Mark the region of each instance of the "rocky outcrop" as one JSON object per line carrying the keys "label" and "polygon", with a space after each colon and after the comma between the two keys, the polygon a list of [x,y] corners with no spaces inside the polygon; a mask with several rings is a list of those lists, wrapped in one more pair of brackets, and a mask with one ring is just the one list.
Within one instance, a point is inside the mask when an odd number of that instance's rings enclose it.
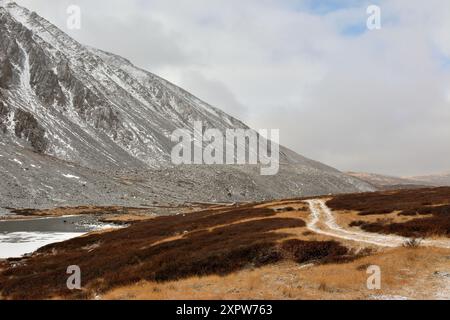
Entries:
{"label": "rocky outcrop", "polygon": [[[8,114],[9,110],[8,109],[3,102],[3,101],[0,100],[0,133],[1,133],[5,134],[7,130],[7,126],[6,126]],[[0,93],[0,97],[1,99],[1,95]]]}
{"label": "rocky outcrop", "polygon": [[39,153],[43,153],[47,150],[48,142],[45,137],[45,131],[31,113],[18,109],[14,115],[14,120],[15,126],[14,130],[15,134],[18,138],[24,139],[29,142],[32,147],[35,151]]}

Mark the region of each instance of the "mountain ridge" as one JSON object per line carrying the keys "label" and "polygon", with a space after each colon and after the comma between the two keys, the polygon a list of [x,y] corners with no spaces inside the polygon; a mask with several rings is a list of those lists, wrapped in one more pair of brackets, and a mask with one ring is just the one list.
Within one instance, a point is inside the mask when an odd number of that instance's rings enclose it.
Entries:
{"label": "mountain ridge", "polygon": [[[96,170],[114,175],[115,171],[139,169],[143,172],[172,167],[170,153],[174,145],[170,138],[172,132],[177,129],[193,130],[193,121],[202,121],[205,127],[222,130],[239,128],[250,129],[244,123],[199,99],[168,81],[135,66],[128,60],[114,54],[80,44],[36,13],[10,2],[0,6],[0,118],[0,139],[15,146],[12,152],[21,153],[22,148],[30,148],[39,155],[50,156],[82,166],[88,170]],[[265,191],[264,187],[273,183],[269,178],[263,180],[249,167],[242,171],[233,166],[225,168],[235,179],[227,182],[212,174],[206,174],[219,184],[245,183],[236,187],[238,195],[215,196],[209,193],[196,196],[202,199],[255,200],[272,196],[280,197],[313,193],[348,192],[374,190],[371,186],[359,180],[348,176],[329,166],[302,156],[280,145],[280,163],[285,165],[284,173],[270,179],[275,180],[276,189]],[[0,159],[0,164],[11,176],[4,180],[10,185],[22,175],[30,181],[35,181],[28,170],[10,168],[10,162],[16,160],[22,163],[27,159],[7,159],[9,154],[5,151]],[[254,196],[246,192],[256,180],[261,181]],[[295,187],[285,186],[291,179],[295,185],[307,185],[302,191],[295,193]],[[175,190],[176,177],[166,185]],[[59,166],[57,161],[48,166],[47,174],[51,176],[52,165]],[[213,173],[215,169],[204,165],[204,172]],[[248,178],[244,183],[238,179],[241,174]],[[59,177],[53,188],[60,188]],[[185,167],[179,171],[186,173],[189,167]],[[200,175],[202,169],[192,169]]]}
{"label": "mountain ridge", "polygon": [[434,187],[450,186],[450,173],[434,174],[418,176],[414,176],[404,177],[387,175],[371,173],[361,172],[345,172],[349,175],[359,179],[367,182],[379,189],[396,189],[411,188]]}

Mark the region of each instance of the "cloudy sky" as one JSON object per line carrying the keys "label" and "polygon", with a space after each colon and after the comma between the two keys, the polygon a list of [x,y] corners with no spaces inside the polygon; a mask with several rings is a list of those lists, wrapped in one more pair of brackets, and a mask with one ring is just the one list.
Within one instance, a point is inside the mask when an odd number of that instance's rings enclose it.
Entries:
{"label": "cloudy sky", "polygon": [[[175,83],[210,103],[241,119],[254,128],[279,128],[282,143],[303,155],[324,162],[341,170],[364,171],[406,176],[450,171],[450,0],[382,0],[378,1],[350,0],[63,0],[18,0],[17,2],[40,14],[83,43],[122,55],[134,63]],[[82,17],[80,30],[67,30],[67,9],[70,4],[80,5]],[[367,8],[371,3],[381,7],[381,30],[367,30]]]}

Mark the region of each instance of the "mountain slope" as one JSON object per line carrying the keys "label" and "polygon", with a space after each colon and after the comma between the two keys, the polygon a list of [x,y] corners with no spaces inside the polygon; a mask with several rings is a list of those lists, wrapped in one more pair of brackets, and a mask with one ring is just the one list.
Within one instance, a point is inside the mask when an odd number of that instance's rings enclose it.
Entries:
{"label": "mountain slope", "polygon": [[398,177],[378,174],[357,172],[347,172],[348,175],[352,176],[368,183],[374,186],[379,189],[393,189],[416,188],[420,188],[433,186],[437,187],[442,186],[450,186],[450,173],[435,174],[429,175],[418,176],[404,177]]}
{"label": "mountain slope", "polygon": [[437,174],[418,176],[410,177],[410,179],[412,179],[421,183],[429,185],[438,186],[450,186],[450,173],[443,173],[441,174]]}
{"label": "mountain slope", "polygon": [[[193,171],[198,177],[205,173],[212,181],[199,181],[199,194],[190,194],[189,199],[211,199],[222,198],[206,188],[210,185],[220,185],[223,178],[215,175],[215,169],[204,165],[194,170],[190,167],[171,168],[170,153],[174,145],[169,138],[175,129],[192,129],[194,121],[202,121],[205,128],[216,128],[223,131],[228,128],[248,128],[242,122],[207,104],[180,88],[159,77],[132,65],[128,60],[112,54],[84,46],[35,13],[12,3],[0,5],[0,122],[0,148],[4,156],[0,158],[0,167],[9,169],[3,183],[29,177],[32,181],[30,170],[25,170],[20,166],[12,169],[10,152],[27,153],[31,150],[35,152],[35,157],[50,155],[60,160],[49,163],[45,174],[51,179],[53,166],[65,166],[67,161],[86,170],[86,182],[96,180],[88,174],[93,170],[114,176],[117,170],[140,170],[140,175],[153,174],[164,168],[175,173]],[[249,165],[243,172],[241,167],[227,166],[225,170],[238,178],[222,182],[228,185],[221,191],[234,187],[241,196],[225,191],[228,200],[289,196],[314,193],[349,192],[373,190],[370,186],[357,179],[349,177],[328,166],[301,156],[286,148],[280,146],[280,162],[289,169],[282,169],[286,174],[264,179],[258,176],[257,170]],[[31,198],[37,206],[42,200],[38,195],[31,197],[40,186],[30,183],[25,187],[21,181],[21,187],[31,189],[23,193],[26,199]],[[161,183],[167,183],[166,188],[173,198],[187,198],[172,183],[161,176]],[[259,192],[241,194],[252,185],[257,184]],[[64,188],[57,178],[52,188]],[[68,201],[74,199],[70,192],[64,198]],[[293,186],[305,186],[296,192]],[[48,197],[52,199],[52,192],[47,190]],[[268,185],[273,185],[274,189],[267,189]],[[96,191],[101,199],[101,191]]]}
{"label": "mountain slope", "polygon": [[375,187],[380,190],[399,189],[406,189],[421,188],[429,186],[433,186],[433,184],[428,182],[422,181],[412,178],[405,178],[386,175],[370,173],[356,172],[347,172],[347,174],[351,176],[367,182]]}
{"label": "mountain slope", "polygon": [[280,167],[280,172],[275,176],[260,176],[258,167],[245,165],[238,166],[220,165],[209,166],[199,165],[178,166],[171,168],[147,168],[104,171],[87,168],[80,165],[37,153],[27,147],[22,147],[3,139],[0,143],[0,207],[20,208],[45,208],[55,206],[95,205],[152,206],[156,205],[181,204],[188,202],[220,202],[253,201],[278,198],[287,198],[328,193],[343,193],[358,189],[363,190],[367,188],[367,184],[348,177],[341,173],[323,171],[300,165],[285,164]]}
{"label": "mountain slope", "polygon": [[[79,44],[50,23],[36,14],[11,3],[0,9],[2,47],[0,54],[3,70],[0,79],[0,85],[3,89],[2,121],[4,130],[16,136],[27,138],[35,150],[56,156],[62,159],[79,162],[90,167],[107,166],[138,165],[144,164],[154,167],[170,161],[170,154],[173,144],[170,140],[171,133],[178,128],[192,129],[193,120],[202,121],[205,127],[223,130],[227,128],[248,128],[243,123],[196,98],[185,91],[150,73],[137,68],[123,58]],[[288,162],[318,164],[297,155],[287,157],[282,150],[282,159]],[[27,127],[33,126],[32,133],[25,132],[15,124],[25,122]]]}

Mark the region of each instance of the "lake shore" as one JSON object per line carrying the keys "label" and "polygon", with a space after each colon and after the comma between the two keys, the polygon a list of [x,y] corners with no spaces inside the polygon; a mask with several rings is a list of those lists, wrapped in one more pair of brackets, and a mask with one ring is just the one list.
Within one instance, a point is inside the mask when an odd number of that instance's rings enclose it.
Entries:
{"label": "lake shore", "polygon": [[15,258],[19,258],[33,253],[40,248],[50,244],[64,241],[91,233],[92,232],[119,228],[118,224],[107,223],[100,221],[99,217],[91,215],[69,215],[71,216],[51,217],[44,217],[21,219],[13,219],[0,221],[0,258],[4,259]]}

